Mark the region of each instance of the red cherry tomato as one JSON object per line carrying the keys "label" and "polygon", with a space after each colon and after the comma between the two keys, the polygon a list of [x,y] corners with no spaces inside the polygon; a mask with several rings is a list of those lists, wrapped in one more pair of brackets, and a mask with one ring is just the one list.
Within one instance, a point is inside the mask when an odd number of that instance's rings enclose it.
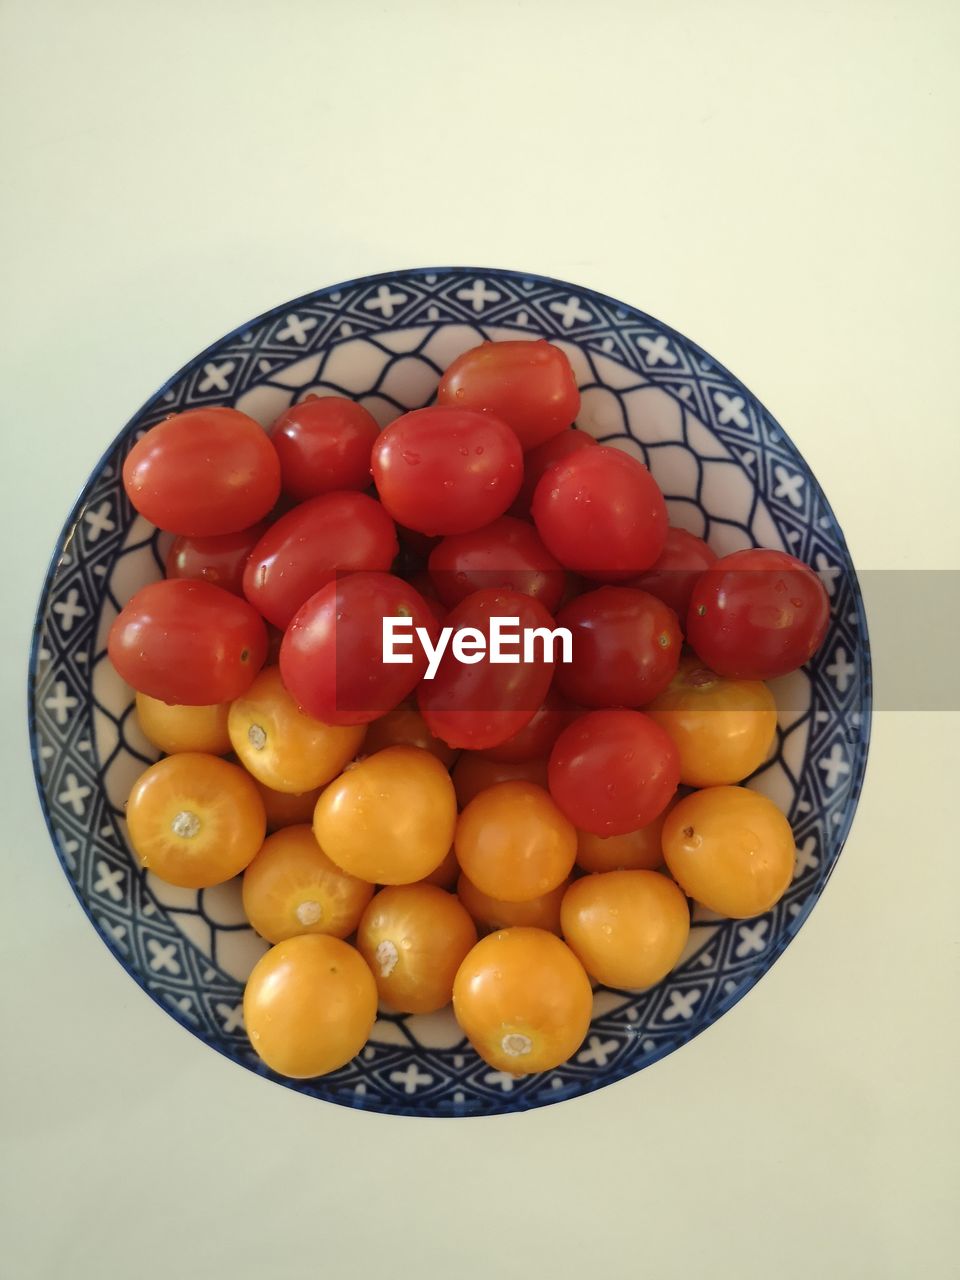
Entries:
{"label": "red cherry tomato", "polygon": [[462,533],[485,526],[505,512],[515,498],[522,479],[522,454],[518,440],[508,426],[495,416],[451,407],[431,407],[405,414],[389,424],[379,436],[372,453],[373,476],[382,502],[394,519],[409,528],[430,535]]}
{"label": "red cherry tomato", "polygon": [[261,521],[250,528],[234,533],[208,537],[179,537],[175,539],[166,560],[166,576],[170,578],[208,581],[236,595],[243,595],[242,578],[248,555],[267,529],[267,522]]}
{"label": "red cherry tomato", "polygon": [[351,492],[325,494],[297,506],[269,528],[249,555],[243,577],[244,592],[250,601],[268,621],[283,629],[300,606],[338,574],[360,571],[388,571],[399,550],[394,524],[380,504],[364,494]]}
{"label": "red cherry tomato", "polygon": [[184,536],[202,537],[232,533],[248,528],[269,513],[280,493],[280,464],[275,450],[264,430],[250,417],[234,409],[221,407],[190,410],[174,415],[150,429],[128,454],[123,467],[124,489],[136,510],[159,528]]}
{"label": "red cherry tomato", "polygon": [[687,616],[687,639],[702,661],[719,675],[733,679],[765,680],[789,673],[806,663],[822,644],[829,622],[830,605],[826,590],[813,570],[789,554],[772,550],[748,549],[723,557],[701,575],[694,586]]}
{"label": "red cherry tomato", "polygon": [[558,665],[556,682],[562,694],[585,707],[640,707],[650,701],[669,685],[678,668],[682,638],[676,614],[656,597],[628,587],[608,586],[583,594],[564,606],[557,615],[556,623],[569,629],[572,636],[572,662]]}
{"label": "red cherry tomato", "polygon": [[527,724],[514,735],[504,742],[481,753],[488,760],[504,763],[517,763],[548,755],[561,731],[579,714],[579,710],[566,701],[552,686],[544,702]]}
{"label": "red cherry tomato", "polygon": [[542,476],[535,491],[532,508],[535,524],[546,546],[564,566],[596,580],[613,581],[629,578],[653,564],[663,549],[668,525],[665,501],[653,477],[643,464],[620,450],[604,446],[578,451],[552,467]]}
{"label": "red cherry tomato", "polygon": [[410,575],[406,575],[406,579],[420,594],[431,610],[440,626],[446,625],[448,610],[437,594],[436,588],[428,572],[424,570]]}
{"label": "red cherry tomato", "polygon": [[551,614],[558,607],[566,586],[565,571],[545,548],[536,531],[530,524],[504,515],[483,528],[444,538],[430,554],[429,572],[437,593],[445,605],[452,607],[476,591],[488,588],[499,588],[520,592],[538,600]]}
{"label": "red cherry tomato", "polygon": [[529,722],[543,702],[553,676],[554,662],[544,658],[544,648],[538,640],[531,661],[523,661],[522,644],[509,646],[510,652],[520,657],[517,663],[492,663],[490,647],[491,619],[517,618],[519,622],[508,627],[509,634],[523,636],[525,629],[542,628],[552,630],[553,620],[541,604],[526,595],[489,588],[469,596],[451,611],[446,624],[456,632],[464,628],[475,628],[478,660],[468,664],[458,660],[451,641],[433,679],[425,679],[418,690],[419,707],[431,732],[451,746],[482,750],[497,746],[513,736]]}
{"label": "red cherry tomato", "polygon": [[270,436],[280,460],[283,491],[299,501],[334,491],[367,489],[371,486],[370,454],[380,430],[376,421],[360,404],[343,397],[310,395],[286,411],[270,427]]}
{"label": "red cherry tomato", "polygon": [[249,603],[208,582],[166,579],[148,585],[135,594],[113,622],[108,639],[108,657],[121,677],[139,692],[169,704],[199,706],[231,701],[244,694],[263,665],[268,645],[265,624]]}
{"label": "red cherry tomato", "polygon": [[540,479],[550,467],[582,449],[596,445],[596,440],[584,431],[571,428],[559,433],[524,455],[524,479],[516,500],[510,509],[510,514],[520,517],[528,517],[536,487]]}
{"label": "red cherry tomato", "polygon": [[548,766],[549,790],[559,808],[579,830],[603,837],[625,834],[650,824],[668,804],[679,784],[679,758],[677,749],[664,730],[641,712],[620,709],[593,711],[577,719],[560,734],[551,753]]}
{"label": "red cherry tomato", "polygon": [[286,631],[280,650],[280,667],[283,683],[304,712],[330,725],[365,724],[388,713],[413,691],[427,668],[427,657],[413,630],[411,645],[401,651],[411,657],[410,664],[384,664],[383,659],[383,617],[409,617],[414,628],[422,627],[435,642],[438,626],[428,604],[407,582],[386,573],[355,573],[327,584],[298,610]]}
{"label": "red cherry tomato", "polygon": [[717,556],[703,540],[683,529],[669,527],[663,551],[651,567],[628,584],[655,596],[675,611],[681,622],[685,621],[693,587],[702,572],[716,562]]}
{"label": "red cherry tomato", "polygon": [[534,341],[509,341],[487,342],[464,353],[449,366],[438,385],[437,403],[495,414],[513,429],[525,450],[534,448],[566,428],[573,422],[580,408],[580,395],[575,376],[567,358],[559,349],[542,339]]}

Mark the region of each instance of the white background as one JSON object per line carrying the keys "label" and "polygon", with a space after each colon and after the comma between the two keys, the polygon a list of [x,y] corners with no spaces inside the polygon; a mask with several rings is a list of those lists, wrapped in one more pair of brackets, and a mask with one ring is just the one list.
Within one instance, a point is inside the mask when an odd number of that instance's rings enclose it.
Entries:
{"label": "white background", "polygon": [[[785,425],[823,482],[861,568],[958,567],[957,82],[960,8],[948,2],[678,3],[275,0],[5,2],[0,9],[3,208],[3,807],[0,1000],[0,1271],[12,1280],[152,1277],[523,1277],[639,1274],[654,1277],[943,1277],[956,1272],[958,1160],[956,716],[882,712],[876,719],[866,793],[839,868],[801,936],[754,992],[707,1034],[643,1074],[591,1097],[523,1116],[430,1123],[353,1113],[273,1087],[221,1059],[158,1012],[110,956],[83,916],[49,847],[29,771],[24,689],[29,631],[46,562],[72,498],[107,442],[156,386],[204,345],[265,308],[321,285],[392,267],[456,263],[508,266],[569,279],[637,304],[691,336],[744,379]],[[923,664],[923,618],[915,619],[917,663]]]}

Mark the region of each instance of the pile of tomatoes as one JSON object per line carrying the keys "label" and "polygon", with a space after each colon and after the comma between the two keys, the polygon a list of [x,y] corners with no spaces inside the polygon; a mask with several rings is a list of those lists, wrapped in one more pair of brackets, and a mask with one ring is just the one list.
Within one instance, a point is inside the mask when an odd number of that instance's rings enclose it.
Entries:
{"label": "pile of tomatoes", "polygon": [[[273,946],[256,964],[245,990],[244,1017],[253,1047],[274,1071],[298,1078],[326,1074],[352,1059],[369,1036],[380,1003],[398,1012],[429,1013],[448,1005],[482,1058],[515,1075],[547,1070],[577,1052],[590,1023],[593,983],[634,990],[662,981],[683,954],[690,928],[689,898],[724,916],[747,917],[770,909],[791,882],[795,845],[789,824],[770,799],[738,785],[765,762],[776,734],[776,703],[765,681],[798,668],[814,654],[828,627],[828,598],[814,572],[785,553],[751,549],[718,559],[701,539],[669,525],[663,495],[642,463],[575,430],[579,389],[564,353],[544,341],[485,343],[459,357],[441,377],[436,403],[379,427],[362,406],[342,398],[307,396],[265,430],[233,408],[193,409],[155,425],[129,451],[122,474],[132,506],[174,538],[164,579],[137,592],[112,624],[108,655],[133,689],[143,733],[166,754],[136,781],[126,806],[130,841],[144,868],[176,885],[202,888],[242,875],[243,904],[253,928]],[[484,643],[504,617],[527,629],[569,631],[569,662],[541,646],[506,663],[492,662]],[[408,662],[384,661],[384,618],[409,621]],[[428,653],[445,626],[473,639],[469,659],[446,649],[428,680]]]}

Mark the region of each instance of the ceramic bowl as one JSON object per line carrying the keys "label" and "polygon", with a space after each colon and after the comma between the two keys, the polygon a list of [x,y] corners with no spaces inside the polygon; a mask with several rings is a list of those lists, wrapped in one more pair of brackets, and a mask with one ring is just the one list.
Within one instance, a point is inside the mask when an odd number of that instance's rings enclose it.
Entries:
{"label": "ceramic bowl", "polygon": [[581,386],[580,427],[646,461],[667,497],[672,522],[706,538],[719,554],[754,545],[786,549],[815,567],[831,594],[832,620],[826,643],[807,669],[774,683],[781,719],[775,753],[749,784],[772,797],[791,819],[798,849],[794,884],[774,910],[749,921],[721,920],[697,909],[684,961],[667,980],[642,994],[597,989],[591,1030],[575,1058],[550,1073],[516,1079],[491,1069],[467,1046],[449,1012],[422,1018],[382,1015],[364,1052],[339,1072],[307,1082],[279,1081],[309,1096],[357,1108],[421,1116],[463,1116],[511,1111],[555,1103],[618,1081],[677,1049],[720,1017],[754,985],[789,944],[825,886],[851,825],[863,778],[869,736],[871,683],[867,632],[859,588],[840,527],[817,480],[783,430],[747,388],[687,338],[627,304],[570,284],[510,271],[460,268],[414,270],[364,278],[306,295],[254,319],[205,350],[161,387],[118,435],[92,473],[64,526],[43,588],[29,668],[30,734],[39,793],[57,856],[91,923],[126,970],[169,1016],[234,1062],[271,1079],[244,1037],[241,1002],[244,979],[265,945],[244,922],[237,882],[200,892],[173,888],[140,871],[129,850],[122,809],[132,781],[158,755],[138,731],[131,692],[112,671],[104,653],[109,626],[132,592],[161,575],[165,538],[132,511],[120,482],[122,460],[138,435],[171,412],[204,405],[233,405],[265,424],[309,392],[357,397],[381,423],[431,400],[441,371],[457,354],[485,339],[545,336],[567,352]]}

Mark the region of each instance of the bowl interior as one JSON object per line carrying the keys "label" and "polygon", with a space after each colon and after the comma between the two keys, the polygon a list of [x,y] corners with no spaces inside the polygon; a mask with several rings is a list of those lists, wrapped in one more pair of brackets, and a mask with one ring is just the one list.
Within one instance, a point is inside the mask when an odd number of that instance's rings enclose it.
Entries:
{"label": "bowl interior", "polygon": [[266,945],[245,925],[237,882],[201,892],[173,888],[138,870],[127,844],[122,808],[133,780],[158,755],[138,730],[130,689],[116,677],[105,657],[106,634],[121,605],[143,584],[160,576],[168,539],[132,512],[119,480],[123,458],[138,435],[171,412],[207,404],[232,404],[265,424],[307,393],[349,395],[367,406],[381,424],[432,399],[440,372],[456,355],[486,338],[547,337],[567,352],[581,386],[580,428],[646,461],[667,497],[672,522],[706,539],[719,554],[756,545],[788,550],[819,570],[832,598],[831,628],[825,645],[809,668],[774,683],[780,720],[775,751],[749,784],[774,798],[793,823],[799,853],[793,886],[773,911],[747,922],[726,921],[697,908],[686,957],[667,980],[644,994],[597,989],[592,1030],[575,1059],[547,1075],[515,1079],[486,1067],[464,1041],[449,1012],[418,1018],[382,1013],[364,1053],[339,1072],[312,1082],[281,1082],[315,1097],[376,1110],[422,1115],[481,1114],[544,1105],[611,1083],[672,1051],[715,1020],[756,982],[792,938],[823,888],[849,829],[863,777],[869,733],[870,679],[867,635],[859,589],[840,528],[816,480],[786,435],[746,388],[687,339],[633,308],[568,284],[510,272],[440,268],[367,278],[311,294],[270,312],[215,344],[172,378],[134,417],[97,465],[63,531],[41,599],[30,672],[31,735],[41,800],[61,863],[92,922],[125,969],[180,1023],[237,1062],[273,1079],[251,1051],[242,1028],[242,982]]}

